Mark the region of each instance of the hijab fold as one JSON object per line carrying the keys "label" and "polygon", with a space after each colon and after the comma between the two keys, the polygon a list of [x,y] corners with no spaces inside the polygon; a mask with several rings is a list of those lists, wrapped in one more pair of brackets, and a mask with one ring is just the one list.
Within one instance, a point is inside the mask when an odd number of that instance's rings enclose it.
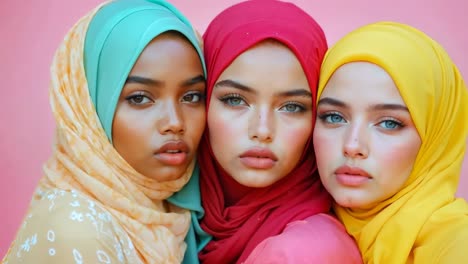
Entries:
{"label": "hijab fold", "polygon": [[[112,122],[118,99],[127,77],[138,57],[149,42],[160,34],[169,31],[176,31],[185,36],[194,46],[203,62],[201,49],[195,33],[185,17],[171,5],[164,1],[152,0],[121,0],[107,3],[95,9],[78,22],[67,35],[55,55],[51,70],[50,101],[57,125],[56,138],[53,154],[44,167],[45,176],[40,182],[37,193],[47,193],[48,190],[59,189],[68,191],[75,190],[94,200],[111,213],[115,220],[125,229],[141,259],[146,263],[180,263],[183,259],[186,248],[184,241],[190,226],[190,211],[163,201],[185,186],[190,179],[194,169],[195,161],[191,163],[182,177],[173,181],[160,182],[140,174],[131,167],[117,152],[112,144]],[[200,207],[193,204],[188,207],[198,208],[202,211]]]}
{"label": "hijab fold", "polygon": [[[205,263],[225,263],[242,262],[258,244],[266,238],[280,233],[289,222],[300,220],[312,215],[328,211],[330,207],[330,199],[320,182],[312,149],[309,143],[305,147],[299,164],[284,178],[268,187],[262,188],[251,188],[240,185],[228,175],[218,163],[212,152],[207,130],[200,145],[200,157],[202,202],[206,212],[201,227],[214,237],[200,254],[200,260]],[[319,25],[305,12],[293,4],[274,0],[253,0],[234,5],[222,12],[212,21],[203,37],[208,76],[207,83],[207,108],[216,80],[235,58],[248,49],[265,40],[272,39],[288,47],[296,56],[301,64],[307,78],[313,98],[314,110],[320,64],[327,48],[325,35]]]}
{"label": "hijab fold", "polygon": [[464,200],[455,198],[465,151],[468,131],[468,98],[467,89],[459,71],[443,48],[424,33],[407,25],[391,22],[381,22],[362,27],[352,32],[339,41],[328,52],[322,66],[318,98],[335,70],[344,64],[357,61],[371,62],[381,67],[389,73],[396,85],[411,114],[422,143],[411,174],[402,189],[390,198],[377,204],[370,210],[355,210],[336,206],[337,215],[344,223],[348,231],[356,240],[366,263],[432,263],[460,230],[468,228],[468,206]]}

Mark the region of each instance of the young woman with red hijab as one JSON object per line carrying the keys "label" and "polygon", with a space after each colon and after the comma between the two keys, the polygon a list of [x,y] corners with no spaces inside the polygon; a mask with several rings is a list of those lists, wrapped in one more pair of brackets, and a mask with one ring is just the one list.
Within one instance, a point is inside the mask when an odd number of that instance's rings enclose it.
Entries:
{"label": "young woman with red hijab", "polygon": [[305,12],[293,4],[274,0],[254,0],[237,4],[223,11],[212,21],[204,35],[205,55],[207,67],[207,117],[208,127],[202,140],[200,151],[201,183],[202,202],[206,212],[200,226],[214,238],[199,255],[202,263],[324,263],[361,263],[361,258],[358,249],[339,222],[329,214],[331,199],[320,183],[311,142],[312,131],[315,120],[316,90],[321,62],[327,49],[326,39],[320,26]]}

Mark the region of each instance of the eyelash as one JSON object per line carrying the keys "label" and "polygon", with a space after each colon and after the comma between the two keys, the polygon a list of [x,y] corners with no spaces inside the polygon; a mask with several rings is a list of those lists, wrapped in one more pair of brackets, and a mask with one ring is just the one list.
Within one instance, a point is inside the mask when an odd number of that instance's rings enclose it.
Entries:
{"label": "eyelash", "polygon": [[[129,95],[124,99],[127,100],[129,104],[139,106],[147,104],[152,103],[155,101],[152,99],[143,92],[138,92],[134,94]],[[143,102],[135,102],[136,97],[137,98],[141,98],[142,100],[146,99],[150,102],[141,103]]]}
{"label": "eyelash", "polygon": [[331,120],[327,120],[332,117],[339,117],[343,120],[345,120],[341,114],[337,112],[328,112],[320,114],[319,113],[318,118],[321,120],[325,123],[331,124],[335,124],[338,122],[332,122]]}
{"label": "eyelash", "polygon": [[[140,91],[130,95],[125,98],[125,99],[130,105],[141,106],[149,104],[154,103],[154,99],[153,99],[144,92]],[[192,104],[198,104],[204,102],[205,98],[205,94],[201,92],[197,91],[190,91],[185,94],[181,97],[181,102],[186,102]],[[185,101],[185,100],[187,96],[198,96],[199,98],[195,101]],[[141,102],[136,102],[139,101]]]}
{"label": "eyelash", "polygon": [[186,96],[197,96],[199,97],[197,101],[185,101],[186,102],[193,104],[197,104],[203,102],[205,102],[204,101],[206,97],[205,93],[197,91],[190,91],[185,94],[184,94],[182,98],[182,101],[183,103]]}
{"label": "eyelash", "polygon": [[[390,131],[398,130],[406,126],[405,125],[404,123],[396,119],[388,117],[386,117],[379,121],[376,125],[385,130]],[[343,123],[343,119],[346,122],[345,118],[339,113],[337,112],[326,112],[328,113],[319,114],[318,117],[323,122],[325,123],[335,125],[333,124]],[[393,128],[386,128],[381,125],[387,122],[391,122],[396,126]],[[332,118],[333,117],[339,117],[341,121],[336,121],[334,122],[328,119]]]}
{"label": "eyelash", "polygon": [[306,111],[306,107],[302,104],[297,102],[291,101],[287,102],[280,108],[280,110],[290,105],[291,105],[295,106],[298,111],[286,111],[284,112],[295,113],[299,113],[304,112]]}
{"label": "eyelash", "polygon": [[[223,102],[226,105],[233,107],[239,106],[248,105],[245,98],[239,94],[233,93],[229,94],[227,94],[220,97],[219,100]],[[306,107],[302,104],[297,102],[291,101],[290,102],[286,102],[283,106],[280,107],[280,110],[290,105],[294,105],[299,109],[296,111],[285,111],[283,112],[296,113],[300,113],[306,111]],[[234,104],[230,101],[234,99],[238,99],[240,100],[239,104]]]}
{"label": "eyelash", "polygon": [[400,121],[393,118],[386,118],[384,119],[378,123],[377,123],[378,125],[382,124],[386,122],[391,122],[397,126],[394,128],[387,128],[380,126],[378,126],[386,130],[397,130],[402,128],[406,125],[404,123]]}
{"label": "eyelash", "polygon": [[[226,106],[227,105],[231,107],[234,107],[242,105],[247,105],[245,98],[244,98],[239,94],[231,93],[229,94],[224,95],[220,97],[219,96],[219,100],[223,102]],[[231,100],[233,99],[238,99],[242,101],[238,104],[232,104]],[[245,104],[239,104],[243,102]]]}

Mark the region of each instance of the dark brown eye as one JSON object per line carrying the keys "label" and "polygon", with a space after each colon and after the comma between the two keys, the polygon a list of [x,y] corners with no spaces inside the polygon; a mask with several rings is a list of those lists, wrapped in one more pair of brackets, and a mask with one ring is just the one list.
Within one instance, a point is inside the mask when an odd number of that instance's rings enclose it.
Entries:
{"label": "dark brown eye", "polygon": [[183,102],[196,103],[201,102],[203,99],[203,94],[199,92],[191,92],[186,94],[185,94],[182,99]]}
{"label": "dark brown eye", "polygon": [[126,100],[130,103],[128,104],[137,105],[142,105],[154,102],[150,98],[142,94],[135,94],[127,97]]}

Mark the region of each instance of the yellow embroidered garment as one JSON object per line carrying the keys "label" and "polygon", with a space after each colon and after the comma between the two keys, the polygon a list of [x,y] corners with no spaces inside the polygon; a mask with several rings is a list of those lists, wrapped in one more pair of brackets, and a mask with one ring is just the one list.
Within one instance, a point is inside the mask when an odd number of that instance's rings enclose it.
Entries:
{"label": "yellow embroidered garment", "polygon": [[5,258],[3,263],[182,263],[186,246],[184,240],[190,225],[190,212],[163,201],[184,186],[189,180],[194,167],[194,160],[181,178],[161,183],[139,174],[120,156],[109,141],[100,123],[89,94],[83,63],[83,52],[85,37],[89,23],[100,6],[80,20],[70,31],[56,53],[51,70],[52,78],[50,92],[50,99],[57,126],[55,143],[53,155],[44,166],[45,176],[41,179],[28,212],[15,240]]}
{"label": "yellow embroidered garment", "polygon": [[441,46],[422,32],[406,25],[389,22],[382,22],[365,26],[352,32],[339,41],[328,52],[322,66],[319,96],[335,70],[346,62],[365,61],[373,63],[385,69],[393,79],[410,112],[422,142],[412,173],[402,189],[392,197],[376,205],[370,210],[357,210],[335,206],[337,214],[345,225],[348,231],[357,241],[365,263],[468,263],[468,206],[465,200],[455,198],[465,151],[468,128],[468,100],[467,89],[458,69]]}

